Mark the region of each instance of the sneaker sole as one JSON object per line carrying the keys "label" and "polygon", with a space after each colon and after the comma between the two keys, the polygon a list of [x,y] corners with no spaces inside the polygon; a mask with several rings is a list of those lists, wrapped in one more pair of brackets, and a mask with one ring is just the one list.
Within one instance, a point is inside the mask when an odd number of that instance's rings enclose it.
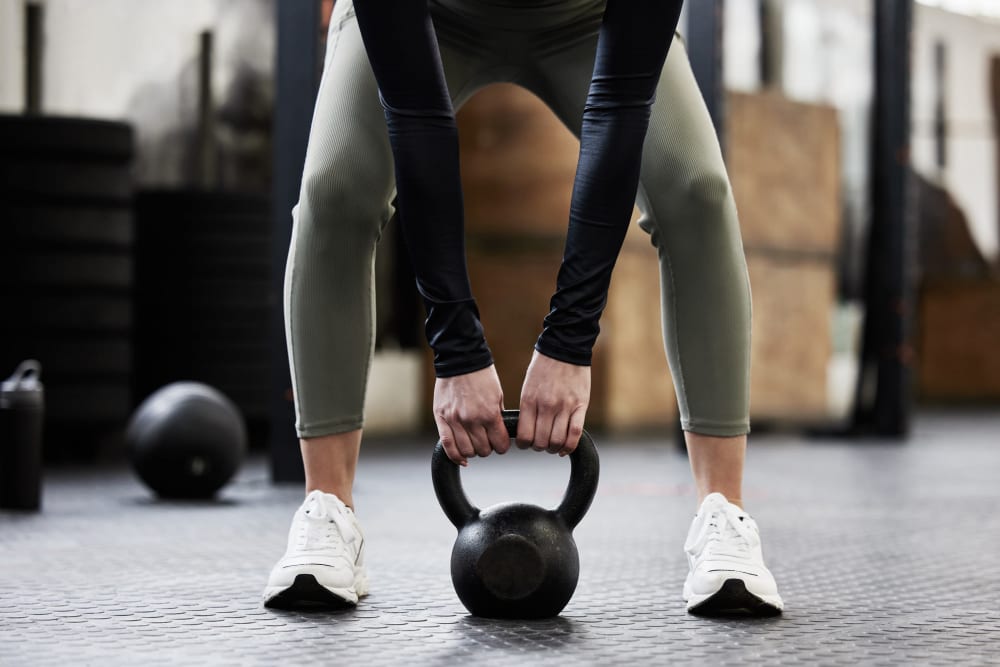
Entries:
{"label": "sneaker sole", "polygon": [[338,589],[326,587],[320,584],[312,574],[299,574],[295,578],[291,586],[265,590],[264,607],[289,610],[335,610],[352,608],[356,606],[358,598],[367,595],[367,582],[352,589]]}
{"label": "sneaker sole", "polygon": [[710,595],[697,599],[692,598],[688,603],[687,611],[692,614],[708,616],[717,615],[729,615],[762,617],[782,614],[783,604],[779,598],[774,600],[751,593],[741,579],[732,578],[725,581],[718,591]]}

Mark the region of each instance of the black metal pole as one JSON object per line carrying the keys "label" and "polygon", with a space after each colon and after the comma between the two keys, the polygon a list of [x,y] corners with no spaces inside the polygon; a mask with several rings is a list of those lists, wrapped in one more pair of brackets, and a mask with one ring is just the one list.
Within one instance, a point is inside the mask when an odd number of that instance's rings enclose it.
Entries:
{"label": "black metal pole", "polygon": [[947,142],[948,124],[946,102],[947,62],[947,47],[944,41],[939,40],[935,44],[934,54],[935,72],[934,134],[935,142],[936,164],[939,176],[942,176],[947,164]]}
{"label": "black metal pole", "polygon": [[911,342],[913,299],[914,242],[909,198],[910,166],[910,101],[912,0],[875,0],[875,87],[872,168],[872,219],[870,227],[864,290],[865,310],[861,363],[853,420],[853,431],[889,437],[904,437],[909,430],[913,349]]}
{"label": "black metal pole", "polygon": [[758,11],[761,37],[759,67],[761,87],[765,89],[782,89],[783,46],[783,33],[781,0],[759,0]]}
{"label": "black metal pole", "polygon": [[304,474],[295,431],[291,384],[285,340],[282,301],[285,266],[291,235],[291,211],[298,199],[302,170],[320,73],[321,4],[319,0],[283,0],[275,3],[277,15],[277,32],[276,95],[274,129],[274,155],[272,266],[272,304],[273,376],[270,442],[271,475],[274,482],[291,482],[304,480]]}
{"label": "black metal pole", "polygon": [[42,110],[43,71],[42,67],[44,44],[44,33],[43,29],[44,17],[44,9],[42,5],[37,3],[28,3],[25,8],[25,111],[30,114],[40,114]]}
{"label": "black metal pole", "polygon": [[[994,125],[993,135],[996,148],[996,165],[997,191],[1000,192],[1000,54],[991,58],[990,81],[990,96],[993,113]],[[998,228],[998,234],[1000,234],[1000,202],[998,202],[997,216]]]}
{"label": "black metal pole", "polygon": [[198,99],[199,109],[198,132],[198,175],[199,185],[206,190],[213,190],[217,184],[217,177],[215,143],[216,126],[212,85],[214,39],[212,30],[206,30],[200,34],[199,67],[199,92]]}
{"label": "black metal pole", "polygon": [[723,61],[723,18],[724,0],[696,0],[687,4],[688,20],[687,46],[691,66],[709,111],[721,145],[725,148],[724,139],[725,111],[724,104]]}

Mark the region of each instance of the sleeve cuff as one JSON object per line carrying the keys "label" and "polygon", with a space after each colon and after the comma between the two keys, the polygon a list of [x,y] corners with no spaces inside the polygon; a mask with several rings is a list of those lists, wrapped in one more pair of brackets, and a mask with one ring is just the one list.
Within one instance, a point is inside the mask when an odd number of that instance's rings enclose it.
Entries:
{"label": "sleeve cuff", "polygon": [[540,337],[535,345],[535,350],[548,357],[567,363],[580,366],[590,366],[592,362],[592,351],[588,349],[585,353],[578,350],[572,350],[559,346],[553,344]]}
{"label": "sleeve cuff", "polygon": [[471,358],[456,359],[447,361],[435,361],[434,365],[435,371],[436,378],[447,378],[470,373],[487,368],[493,364],[493,359],[491,353],[488,352]]}

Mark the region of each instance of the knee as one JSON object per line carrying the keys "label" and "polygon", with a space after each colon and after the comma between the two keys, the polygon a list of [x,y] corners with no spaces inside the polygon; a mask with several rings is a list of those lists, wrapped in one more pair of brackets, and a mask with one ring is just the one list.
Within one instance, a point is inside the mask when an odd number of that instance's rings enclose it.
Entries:
{"label": "knee", "polygon": [[386,201],[378,202],[361,183],[353,183],[348,170],[323,169],[308,171],[304,174],[295,222],[299,230],[299,238],[314,244],[332,244],[336,247],[357,247],[358,243],[375,245],[380,235],[386,210]]}
{"label": "knee", "polygon": [[[639,225],[650,234],[653,245],[658,248],[668,238],[676,239],[679,235],[691,244],[701,237],[737,233],[736,212],[731,186],[725,169],[691,169],[683,178],[672,178],[670,184],[645,193],[645,202],[639,201],[644,212]],[[683,170],[678,169],[675,174]]]}
{"label": "knee", "polygon": [[716,170],[704,170],[696,173],[686,180],[679,195],[683,198],[682,208],[690,208],[710,216],[714,213],[722,218],[724,210],[732,203],[732,192],[728,176],[724,171]]}

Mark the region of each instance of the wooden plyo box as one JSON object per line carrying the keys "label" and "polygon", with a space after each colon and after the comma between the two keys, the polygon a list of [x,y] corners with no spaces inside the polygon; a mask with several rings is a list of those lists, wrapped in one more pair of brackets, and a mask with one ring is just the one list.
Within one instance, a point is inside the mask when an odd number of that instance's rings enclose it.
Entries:
{"label": "wooden plyo box", "polygon": [[760,248],[781,249],[804,253],[828,254],[832,260],[839,247],[841,226],[840,139],[836,110],[832,107],[794,102],[774,93],[749,94],[730,93],[727,98],[727,164],[739,212],[742,237],[748,253]]}
{"label": "wooden plyo box", "polygon": [[751,419],[759,421],[795,422],[814,422],[822,420],[828,412],[827,383],[827,366],[832,353],[830,320],[835,293],[835,270],[829,262],[806,260],[748,253],[747,260],[753,298],[753,319],[751,345]]}
{"label": "wooden plyo box", "polygon": [[774,93],[756,94],[730,93],[727,100],[727,164],[737,205],[751,283],[754,311],[751,350],[751,416],[754,421],[813,422],[821,420],[828,414],[827,369],[832,347],[830,318],[836,297],[836,256],[839,249],[841,220],[840,137],[836,110],[830,106],[796,103]]}
{"label": "wooden plyo box", "polygon": [[1000,401],[1000,280],[956,280],[923,286],[920,294],[918,336],[918,363],[919,393],[923,399],[943,401]]}
{"label": "wooden plyo box", "polygon": [[[771,96],[734,95],[730,107],[730,172],[743,225],[754,303],[752,346],[751,419],[816,420],[826,412],[826,369],[831,350],[829,318],[834,298],[835,273],[833,259],[838,242],[840,192],[836,114],[829,108],[791,103]],[[503,387],[506,407],[516,408],[523,378],[553,292],[562,253],[579,144],[542,102],[523,89],[506,84],[481,90],[459,113],[470,278]],[[657,258],[647,236],[633,223],[616,266],[594,356],[588,426],[628,430],[671,428],[677,417],[676,400],[663,348]],[[429,385],[434,375],[428,364]]]}
{"label": "wooden plyo box", "polygon": [[[655,253],[644,232],[633,225],[630,235],[635,241],[627,242],[619,258],[611,284],[607,308],[601,322],[602,332],[594,349],[591,399],[587,425],[627,430],[669,427],[676,420],[676,401],[663,347],[660,318],[658,265]],[[507,408],[518,406],[521,385],[554,290],[562,253],[562,240],[558,237],[518,249],[507,246],[489,246],[472,237],[468,252],[470,277],[487,337],[502,384]]]}

